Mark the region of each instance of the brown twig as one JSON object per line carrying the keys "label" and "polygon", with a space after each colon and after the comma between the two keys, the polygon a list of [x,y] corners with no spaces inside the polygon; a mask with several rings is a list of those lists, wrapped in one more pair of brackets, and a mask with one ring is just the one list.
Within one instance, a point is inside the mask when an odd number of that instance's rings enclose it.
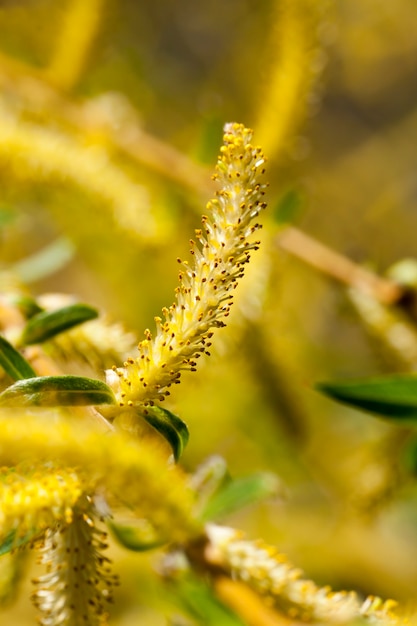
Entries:
{"label": "brown twig", "polygon": [[325,274],[372,297],[382,304],[388,305],[398,303],[404,294],[403,288],[393,281],[383,278],[355,263],[351,260],[314,239],[295,227],[287,227],[276,239],[277,246],[296,256]]}

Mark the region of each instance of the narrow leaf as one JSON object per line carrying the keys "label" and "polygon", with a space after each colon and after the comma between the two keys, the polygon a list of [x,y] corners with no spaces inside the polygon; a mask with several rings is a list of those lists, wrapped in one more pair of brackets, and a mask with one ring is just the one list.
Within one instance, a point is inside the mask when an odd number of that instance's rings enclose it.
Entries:
{"label": "narrow leaf", "polygon": [[23,536],[16,538],[16,530],[11,530],[5,537],[0,540],[0,557],[8,553],[12,550],[17,548],[22,547],[34,539],[38,531],[33,530],[27,533]]}
{"label": "narrow leaf", "polygon": [[44,310],[34,299],[29,296],[21,294],[15,294],[14,293],[6,295],[7,302],[9,302],[19,310],[26,319],[28,319],[41,312]]}
{"label": "narrow leaf", "polygon": [[113,404],[116,400],[112,391],[105,383],[99,380],[75,376],[49,376],[21,380],[9,387],[0,395],[0,406],[68,406]]}
{"label": "narrow leaf", "polygon": [[204,461],[197,469],[190,479],[190,485],[196,494],[198,504],[201,509],[205,507],[208,501],[231,480],[226,462],[220,455],[213,455]]}
{"label": "narrow leaf", "polygon": [[298,191],[294,189],[290,189],[281,197],[273,210],[273,215],[276,222],[282,225],[292,223],[295,219],[301,208],[302,202],[302,197]]}
{"label": "narrow leaf", "polygon": [[178,417],[169,411],[157,406],[147,407],[147,412],[142,414],[143,418],[168,441],[172,448],[176,462],[182,454],[189,439],[189,432],[185,423]]}
{"label": "narrow leaf", "polygon": [[2,556],[7,553],[11,551],[15,546],[16,531],[12,529],[0,542],[0,556]]}
{"label": "narrow leaf", "polygon": [[191,575],[184,579],[180,579],[175,585],[176,600],[184,611],[189,615],[205,626],[244,626],[248,622],[243,622],[233,610],[221,602],[215,595],[212,589],[204,582]]}
{"label": "narrow leaf", "polygon": [[417,421],[417,376],[412,374],[405,375],[395,375],[384,377],[353,381],[321,383],[316,386],[319,391],[336,400],[359,409],[393,419],[400,419]]}
{"label": "narrow leaf", "polygon": [[262,499],[276,495],[284,490],[282,484],[278,477],[273,474],[264,472],[233,480],[231,481],[213,495],[206,505],[201,516],[203,521],[212,520],[216,520],[242,508],[247,505],[252,504]]}
{"label": "narrow leaf", "polygon": [[0,207],[0,228],[7,226],[16,220],[17,215],[17,211],[11,209],[7,207]]}
{"label": "narrow leaf", "polygon": [[31,317],[24,329],[20,340],[22,344],[27,345],[41,343],[66,330],[90,320],[96,318],[98,314],[97,310],[87,305],[78,303],[50,312],[43,311]]}
{"label": "narrow leaf", "polygon": [[132,551],[141,552],[156,548],[164,544],[165,540],[158,536],[156,531],[152,525],[145,519],[140,519],[125,523],[117,522],[110,519],[107,523],[116,540],[124,547]]}
{"label": "narrow leaf", "polygon": [[36,373],[31,366],[26,360],[5,338],[0,335],[0,365],[13,380],[18,380],[36,377]]}
{"label": "narrow leaf", "polygon": [[407,441],[401,451],[400,459],[404,468],[416,478],[417,472],[417,437],[414,437]]}

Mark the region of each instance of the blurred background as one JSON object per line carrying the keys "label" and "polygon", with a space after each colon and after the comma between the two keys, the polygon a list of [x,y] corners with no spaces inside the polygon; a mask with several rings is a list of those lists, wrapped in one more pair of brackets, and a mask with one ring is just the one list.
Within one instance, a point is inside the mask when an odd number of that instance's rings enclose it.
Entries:
{"label": "blurred background", "polygon": [[[283,496],[252,507],[221,521],[274,544],[318,583],[397,599],[407,605],[414,596],[417,579],[417,499],[409,451],[413,436],[409,430],[337,405],[313,390],[316,381],[413,370],[417,363],[417,334],[412,295],[406,300],[391,294],[392,278],[414,285],[417,223],[417,180],[415,174],[417,135],[417,12],[414,0],[233,0],[196,3],[189,0],[145,2],[129,0],[3,0],[0,7],[0,258],[2,290],[25,284],[35,296],[49,291],[72,294],[110,314],[141,338],[163,306],[171,304],[178,273],[177,257],[187,258],[188,243],[213,192],[211,180],[225,121],[239,121],[254,129],[254,140],[268,154],[269,208],[263,215],[262,246],[242,282],[228,326],[217,333],[212,356],[176,390],[169,407],[189,424],[191,439],[182,463],[190,473],[212,453],[223,456],[233,477],[264,470],[276,473],[283,482]],[[112,555],[124,581],[113,612],[114,624],[166,624],[159,588],[150,576],[149,557],[117,551]],[[4,614],[22,624],[33,621],[33,610],[24,600]],[[354,272],[366,267],[365,289]]]}

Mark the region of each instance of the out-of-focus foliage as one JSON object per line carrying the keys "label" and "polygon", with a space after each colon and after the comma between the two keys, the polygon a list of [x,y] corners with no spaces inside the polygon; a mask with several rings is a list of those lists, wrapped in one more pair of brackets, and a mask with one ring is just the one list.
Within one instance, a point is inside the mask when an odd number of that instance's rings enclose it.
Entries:
{"label": "out-of-focus foliage", "polygon": [[[0,256],[2,293],[19,294],[20,309],[27,318],[32,300],[21,298],[27,287],[35,295],[51,292],[69,293],[125,323],[139,340],[163,307],[171,303],[179,269],[174,259],[187,257],[188,243],[213,192],[210,180],[225,121],[237,120],[254,129],[254,139],[267,153],[270,211],[263,216],[262,244],[240,286],[227,328],[219,331],[209,357],[201,357],[198,374],[188,376],[169,402],[169,409],[189,423],[190,441],[182,462],[191,473],[213,452],[225,458],[233,477],[262,471],[275,472],[287,485],[286,496],[230,514],[227,523],[276,546],[318,583],[396,599],[405,604],[415,598],[417,537],[416,490],[409,450],[414,438],[407,427],[394,426],[335,404],[313,390],[317,380],[415,371],[416,311],[412,289],[393,305],[363,291],[348,271],[352,292],[329,278],[335,268],[319,272],[280,249],[279,240],[286,226],[275,216],[297,198],[296,226],[345,256],[383,276],[394,262],[416,255],[417,201],[415,178],[417,131],[415,60],[417,56],[417,12],[413,0],[293,0],[138,3],[132,0],[5,0],[0,7]],[[194,622],[175,621],[171,624],[202,623],[201,606],[190,609],[187,588],[199,593],[210,615],[229,615],[199,582],[183,580],[183,603],[151,576],[149,557],[113,547],[111,556],[124,583],[115,595],[112,623],[122,626],[140,622],[157,626],[166,623],[161,615],[186,608]],[[82,345],[77,327],[48,345],[49,354],[69,373],[91,375],[85,364],[69,364],[68,345]],[[119,361],[136,342],[130,334],[114,326],[99,337],[119,337],[120,353],[94,353],[98,372]],[[35,617],[22,588],[17,605],[3,610],[5,623],[31,624]],[[5,559],[0,596],[9,600],[9,584],[17,572]],[[230,607],[229,596],[222,586],[217,596]],[[77,355],[95,349],[91,343]]]}

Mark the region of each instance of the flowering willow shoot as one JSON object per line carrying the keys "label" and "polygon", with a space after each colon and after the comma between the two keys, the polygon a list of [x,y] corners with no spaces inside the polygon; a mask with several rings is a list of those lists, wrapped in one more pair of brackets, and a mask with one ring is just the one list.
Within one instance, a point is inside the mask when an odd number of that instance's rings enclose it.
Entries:
{"label": "flowering willow shoot", "polygon": [[154,339],[149,330],[145,331],[146,338],[138,346],[140,357],[128,358],[123,368],[115,368],[107,374],[107,381],[114,390],[120,407],[145,406],[164,400],[172,384],[178,383],[183,370],[195,371],[198,358],[203,354],[208,354],[214,329],[224,326],[224,320],[229,314],[233,296],[232,294],[244,272],[244,265],[249,262],[251,251],[257,249],[259,242],[249,239],[260,227],[254,220],[266,205],[263,199],[266,185],[263,179],[265,158],[260,148],[253,147],[251,131],[238,124],[228,124],[225,128],[224,142],[213,179],[221,186],[216,198],[207,204],[208,215],[202,217],[203,227],[195,231],[197,243],[191,239],[192,262],[178,260],[181,266],[179,277],[180,283],[176,290],[176,303],[163,310],[164,319],[156,316],[157,331]]}
{"label": "flowering willow shoot", "polygon": [[[111,538],[132,553],[159,548],[166,551],[158,570],[168,589],[173,585],[186,613],[192,594],[199,593],[202,602],[197,611],[204,623],[207,615],[215,615],[216,624],[247,624],[245,598],[250,598],[255,626],[280,623],[281,618],[332,624],[347,624],[357,619],[388,626],[402,622],[393,611],[394,602],[370,598],[362,602],[352,593],[334,593],[307,580],[270,546],[244,540],[237,531],[216,525],[217,518],[244,505],[280,491],[280,481],[265,472],[231,482],[223,460],[213,459],[189,477],[176,465],[188,441],[189,431],[183,420],[161,405],[185,371],[196,372],[200,356],[209,354],[213,338],[229,316],[234,292],[259,242],[254,236],[260,228],[257,215],[265,208],[264,153],[252,143],[252,132],[241,124],[227,123],[214,177],[218,189],[191,241],[191,261],[178,260],[181,268],[174,303],[155,319],[156,333],[147,330],[135,356],[132,351],[133,336],[91,307],[61,295],[32,298],[17,287],[0,299],[0,358],[2,391],[0,395],[0,547],[5,588],[12,587],[21,569],[21,556],[31,547],[38,552],[38,565],[44,570],[34,577],[33,601],[43,626],[102,626],[110,621],[109,607],[121,582],[107,555]],[[151,438],[122,418],[127,415],[150,428]],[[92,372],[96,377],[65,373],[74,365]],[[224,596],[224,579],[230,584]],[[269,613],[268,622],[259,616]]]}

